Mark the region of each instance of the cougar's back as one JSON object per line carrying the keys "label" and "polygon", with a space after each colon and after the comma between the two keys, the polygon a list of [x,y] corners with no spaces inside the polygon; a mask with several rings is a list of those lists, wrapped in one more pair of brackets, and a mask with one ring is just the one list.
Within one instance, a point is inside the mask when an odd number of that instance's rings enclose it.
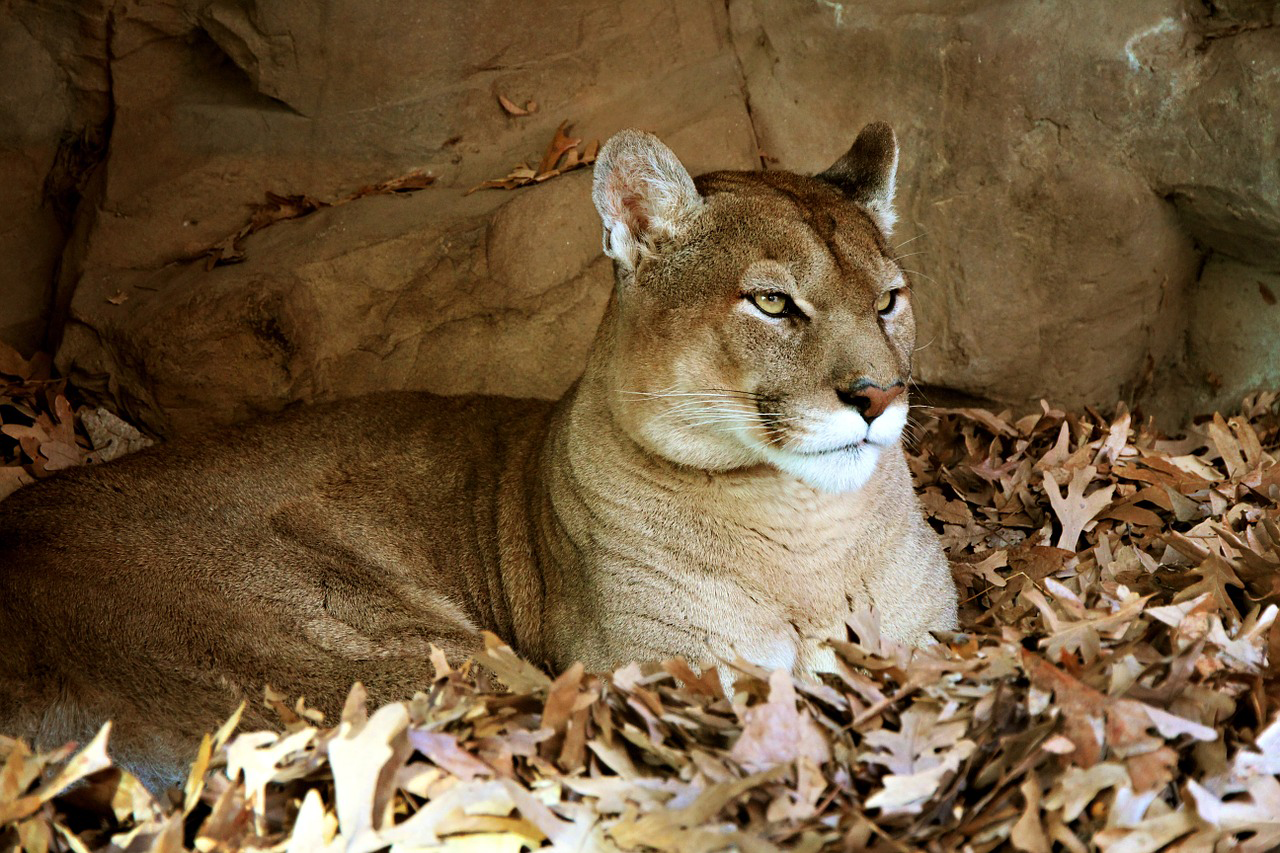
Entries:
{"label": "cougar's back", "polygon": [[[107,718],[115,719],[114,753],[147,755],[153,766],[133,766],[145,782],[175,779],[197,740],[246,699],[250,723],[267,723],[260,710],[263,684],[275,685],[335,713],[352,681],[362,680],[376,700],[404,699],[429,681],[430,643],[459,658],[475,647],[477,623],[514,631],[521,575],[512,572],[504,589],[494,582],[504,506],[523,505],[527,470],[552,404],[496,398],[442,398],[415,394],[391,394],[295,411],[250,427],[163,446],[96,468],[75,470],[19,491],[0,504],[0,731],[49,746],[89,736]],[[519,561],[520,525],[506,523],[507,562]]]}

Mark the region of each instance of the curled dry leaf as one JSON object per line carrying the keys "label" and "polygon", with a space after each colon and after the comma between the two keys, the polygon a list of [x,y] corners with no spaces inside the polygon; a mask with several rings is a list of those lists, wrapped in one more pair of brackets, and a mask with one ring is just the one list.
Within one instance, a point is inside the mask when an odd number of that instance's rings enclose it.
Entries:
{"label": "curled dry leaf", "polygon": [[207,270],[222,265],[245,261],[245,241],[251,235],[278,222],[301,218],[325,208],[336,207],[369,196],[408,193],[426,188],[434,182],[435,177],[420,170],[408,174],[361,187],[348,195],[328,201],[318,199],[306,194],[283,195],[266,190],[264,203],[251,206],[251,214],[248,221],[238,230],[196,255],[191,260],[203,258]]}
{"label": "curled dry leaf", "polygon": [[520,107],[503,95],[499,93],[497,96],[499,103],[508,115],[519,117],[527,116],[536,112],[538,108],[538,104],[531,100],[527,102],[525,107]]}

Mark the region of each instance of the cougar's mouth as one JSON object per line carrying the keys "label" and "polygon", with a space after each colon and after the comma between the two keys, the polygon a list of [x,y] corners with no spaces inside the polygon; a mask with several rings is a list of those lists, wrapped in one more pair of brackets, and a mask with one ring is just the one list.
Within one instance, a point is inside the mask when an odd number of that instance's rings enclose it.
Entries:
{"label": "cougar's mouth", "polygon": [[850,411],[837,411],[809,417],[771,417],[771,412],[761,411],[760,416],[771,448],[807,457],[820,457],[884,449],[893,446],[901,437],[907,419],[907,406],[893,406],[869,424],[860,416]]}
{"label": "cougar's mouth", "polygon": [[824,449],[793,449],[793,452],[807,456],[818,456],[834,454],[845,452],[856,452],[864,449],[871,443],[865,438],[836,447]]}

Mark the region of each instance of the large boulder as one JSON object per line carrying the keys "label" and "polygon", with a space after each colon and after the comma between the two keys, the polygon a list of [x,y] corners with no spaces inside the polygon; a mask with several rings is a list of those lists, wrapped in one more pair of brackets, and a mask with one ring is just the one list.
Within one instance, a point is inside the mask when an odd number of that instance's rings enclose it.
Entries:
{"label": "large boulder", "polygon": [[[130,7],[114,26],[115,119],[110,160],[74,274],[74,297],[57,363],[80,385],[112,397],[135,419],[159,433],[236,420],[299,400],[326,399],[389,387],[557,397],[578,373],[611,283],[585,169],[515,192],[463,192],[538,157],[561,120],[572,119],[580,132],[602,138],[629,124],[656,129],[695,169],[758,164],[723,6],[717,4],[560,2],[518,21],[503,3],[293,2],[220,2]],[[372,196],[267,228],[246,241],[247,262],[206,271],[202,253],[241,227],[266,191],[334,201],[363,186],[419,169],[437,176],[434,186],[405,198]],[[532,117],[511,118],[498,106],[497,94],[541,104]]]}

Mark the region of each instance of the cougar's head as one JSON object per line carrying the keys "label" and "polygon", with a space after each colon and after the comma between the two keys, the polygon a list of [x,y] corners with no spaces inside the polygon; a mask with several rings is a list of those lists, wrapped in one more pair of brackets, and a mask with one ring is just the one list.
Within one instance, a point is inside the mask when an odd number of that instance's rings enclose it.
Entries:
{"label": "cougar's head", "polygon": [[907,385],[916,334],[908,283],[886,240],[895,219],[892,206],[898,153],[894,132],[886,124],[871,124],[833,166],[813,178],[784,172],[714,172],[693,180],[672,152],[651,134],[627,129],[603,146],[595,167],[593,197],[604,224],[604,251],[615,261],[616,283],[606,383],[615,420],[643,447],[678,464],[716,471],[768,464],[825,491],[852,491],[867,483],[883,450],[897,445],[907,418]]}

